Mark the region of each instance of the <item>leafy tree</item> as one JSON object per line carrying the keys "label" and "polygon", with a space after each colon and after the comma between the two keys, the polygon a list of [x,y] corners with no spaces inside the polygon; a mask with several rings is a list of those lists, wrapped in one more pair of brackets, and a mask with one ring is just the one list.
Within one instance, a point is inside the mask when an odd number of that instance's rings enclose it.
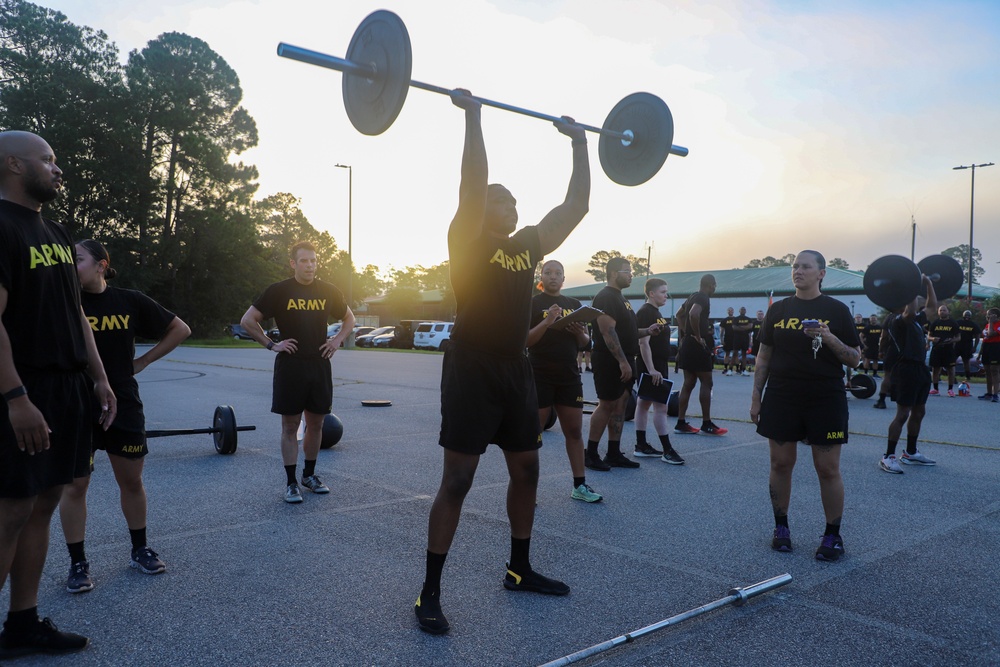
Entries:
{"label": "leafy tree", "polygon": [[416,287],[402,286],[395,286],[387,292],[385,300],[386,305],[390,307],[396,318],[401,320],[418,318],[422,301],[420,290]]}
{"label": "leafy tree", "polygon": [[849,263],[845,260],[838,257],[828,262],[828,267],[849,270]]}
{"label": "leafy tree", "polygon": [[[957,246],[951,247],[941,252],[941,254],[951,257],[957,260],[962,267],[963,273],[967,280],[969,273],[969,244],[962,244]],[[974,264],[972,274],[972,280],[973,284],[979,284],[981,278],[985,273],[985,269],[982,268],[982,255],[979,249],[973,248],[972,252]]]}
{"label": "leafy tree", "polygon": [[613,257],[624,257],[631,265],[633,276],[646,276],[649,272],[649,267],[645,258],[640,258],[633,255],[624,255],[617,250],[607,251],[602,250],[594,254],[588,263],[589,268],[586,272],[594,277],[595,282],[606,282],[606,266],[608,261]]}

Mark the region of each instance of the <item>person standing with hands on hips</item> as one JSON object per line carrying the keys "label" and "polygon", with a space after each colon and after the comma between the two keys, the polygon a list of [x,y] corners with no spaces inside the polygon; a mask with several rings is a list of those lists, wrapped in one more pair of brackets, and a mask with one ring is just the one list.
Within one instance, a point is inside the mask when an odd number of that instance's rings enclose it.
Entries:
{"label": "person standing with hands on hips", "polygon": [[[301,484],[316,494],[328,494],[330,490],[314,472],[322,438],[322,427],[325,416],[331,412],[333,395],[331,359],[341,344],[353,331],[355,318],[342,293],[335,286],[316,277],[317,257],[314,244],[303,240],[290,248],[290,266],[294,273],[293,277],[269,286],[242,317],[241,324],[254,340],[276,353],[273,381],[272,412],[281,415],[281,451],[286,474],[285,502],[302,503],[303,499],[296,477],[298,450],[297,430],[304,416],[306,429],[301,446],[305,455]],[[275,318],[282,340],[276,342],[269,339],[261,327],[261,322],[271,317]],[[340,331],[332,338],[325,336],[329,319],[342,320]]]}
{"label": "person standing with hands on hips", "polygon": [[840,529],[844,505],[844,487],[840,469],[841,448],[848,440],[848,408],[844,382],[844,365],[855,369],[860,362],[860,341],[847,305],[821,293],[822,281],[826,273],[826,260],[818,251],[806,250],[798,254],[792,267],[793,296],[774,303],[768,310],[762,328],[760,351],[756,363],[750,410],[751,421],[757,425],[757,433],[768,439],[770,452],[769,492],[775,524],[771,548],[785,553],[792,550],[788,518],[793,472],[800,440],[809,445],[818,479],[826,522],[824,535],[814,557],[819,560],[836,562],[845,551]]}

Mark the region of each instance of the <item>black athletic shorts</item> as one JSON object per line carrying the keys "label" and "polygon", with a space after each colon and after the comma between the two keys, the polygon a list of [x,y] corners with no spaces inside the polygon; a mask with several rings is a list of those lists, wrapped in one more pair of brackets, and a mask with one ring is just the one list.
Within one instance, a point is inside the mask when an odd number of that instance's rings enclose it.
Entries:
{"label": "black athletic shorts", "polygon": [[728,336],[722,340],[722,348],[724,352],[729,353],[733,352],[735,348],[734,345],[735,341],[729,336]]}
{"label": "black athletic shorts", "polygon": [[541,433],[535,384],[530,363],[526,356],[502,357],[467,348],[453,342],[445,352],[442,365],[441,398],[442,421],[439,440],[439,444],[447,449],[467,454],[482,455],[491,443],[513,452],[537,450],[541,445]]}
{"label": "black athletic shorts", "polygon": [[272,402],[271,412],[282,415],[296,415],[306,411],[316,414],[327,414],[331,412],[333,393],[331,365],[329,359],[296,359],[294,354],[280,353],[276,355],[274,367]]}
{"label": "black athletic shorts", "polygon": [[10,424],[6,402],[0,401],[0,498],[26,498],[36,496],[47,489],[72,482],[74,478],[87,476],[90,468],[91,451],[93,382],[84,372],[54,373],[20,373],[31,402],[40,410],[49,426],[50,449],[31,455],[21,451],[17,446],[16,437]]}
{"label": "black athletic shorts", "polygon": [[955,349],[954,345],[948,345],[942,346],[934,345],[931,350],[929,359],[931,368],[946,368],[955,365],[956,360]]}
{"label": "black athletic shorts", "polygon": [[733,350],[737,352],[745,352],[750,346],[750,340],[749,335],[745,334],[738,334],[734,337]]}
{"label": "black athletic shorts", "polygon": [[117,428],[113,425],[106,431],[99,425],[95,425],[93,430],[92,451],[105,450],[110,454],[133,460],[141,459],[149,453],[145,433],[140,431],[130,431]]}
{"label": "black athletic shorts", "polygon": [[632,375],[628,382],[622,382],[619,361],[609,352],[595,350],[592,354],[592,365],[594,384],[598,399],[613,401],[618,399],[625,393],[631,391],[637,376],[635,358],[629,358]]}
{"label": "black athletic shorts", "polygon": [[879,356],[878,346],[877,345],[873,347],[865,347],[863,350],[863,357],[871,361],[877,361]]}
{"label": "black athletic shorts", "polygon": [[680,342],[677,358],[677,365],[679,369],[696,373],[711,372],[714,367],[713,357],[712,352],[701,345],[698,339],[691,336],[685,336]]}
{"label": "black athletic shorts", "polygon": [[555,384],[536,380],[535,384],[539,410],[555,405],[565,406],[582,409],[583,405],[583,396],[582,381],[568,384]]}
{"label": "black athletic shorts", "polygon": [[964,360],[969,360],[973,358],[974,354],[974,347],[971,340],[967,343],[960,343],[956,345],[956,359],[960,357]]}
{"label": "black athletic shorts", "polygon": [[931,377],[929,368],[921,363],[906,361],[899,361],[893,369],[890,395],[891,399],[899,405],[907,407],[920,406],[926,404],[931,386]]}
{"label": "black athletic shorts", "polygon": [[1000,344],[992,343],[983,343],[981,347],[981,360],[983,366],[1000,365]]}
{"label": "black athletic shorts", "polygon": [[818,379],[814,381],[788,380],[769,377],[763,394],[757,432],[761,436],[779,442],[791,442],[806,441],[811,445],[829,445],[844,444],[848,442],[848,426],[849,416],[847,399],[841,379]]}

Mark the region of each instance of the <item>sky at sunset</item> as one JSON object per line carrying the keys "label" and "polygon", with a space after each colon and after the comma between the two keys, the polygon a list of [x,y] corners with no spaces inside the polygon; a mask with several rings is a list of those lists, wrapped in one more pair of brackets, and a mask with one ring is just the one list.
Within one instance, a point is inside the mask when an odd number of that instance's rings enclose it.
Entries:
{"label": "sky at sunset", "polygon": [[[971,171],[952,167],[1000,160],[1000,85],[996,70],[1000,37],[1000,3],[992,1],[819,1],[499,0],[354,1],[278,0],[51,0],[37,3],[65,13],[70,21],[105,31],[125,55],[163,32],[179,31],[201,38],[226,59],[240,76],[245,106],[258,124],[260,144],[241,158],[260,169],[260,197],[282,191],[295,193],[311,222],[347,247],[348,173],[334,163],[353,166],[353,254],[357,266],[430,266],[447,259],[445,233],[456,206],[463,131],[463,115],[443,96],[412,88],[398,119],[387,132],[373,138],[356,132],[343,110],[340,73],[276,57],[279,41],[343,57],[355,29],[369,12],[382,8],[398,12],[407,26],[413,50],[412,78],[449,88],[463,86],[477,95],[599,126],[617,101],[636,90],[654,93],[667,101],[675,121],[674,143],[691,149],[688,158],[670,157],[652,180],[635,188],[616,185],[601,171],[595,135],[589,135],[593,181],[590,213],[564,245],[551,256],[567,265],[567,287],[592,282],[584,270],[593,252],[612,249],[650,258],[653,272],[735,268],[755,258],[813,248],[861,270],[881,254],[910,254],[911,218],[916,222],[916,259],[969,241]],[[483,118],[492,181],[506,184],[518,200],[522,223],[535,223],[564,196],[570,169],[570,142],[546,122],[485,108]],[[976,170],[975,246],[983,252],[986,285],[1000,285],[1000,165]]]}

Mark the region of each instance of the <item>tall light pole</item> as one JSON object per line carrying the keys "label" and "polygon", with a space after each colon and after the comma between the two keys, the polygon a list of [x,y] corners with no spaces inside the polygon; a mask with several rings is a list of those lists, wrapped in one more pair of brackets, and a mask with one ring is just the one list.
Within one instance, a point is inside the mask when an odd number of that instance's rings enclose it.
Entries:
{"label": "tall light pole", "polygon": [[995,165],[991,162],[989,163],[965,165],[954,167],[953,170],[972,169],[971,189],[970,218],[969,264],[968,273],[968,291],[967,295],[969,304],[971,308],[972,298],[973,268],[974,264],[973,251],[973,231],[974,209],[975,177],[975,169]]}
{"label": "tall light pole", "polygon": [[349,208],[348,231],[348,258],[349,262],[348,271],[348,278],[346,296],[347,305],[353,309],[352,302],[353,261],[352,250],[352,212],[353,182],[353,170],[351,165],[346,165],[337,163],[335,167],[348,169],[349,173]]}

